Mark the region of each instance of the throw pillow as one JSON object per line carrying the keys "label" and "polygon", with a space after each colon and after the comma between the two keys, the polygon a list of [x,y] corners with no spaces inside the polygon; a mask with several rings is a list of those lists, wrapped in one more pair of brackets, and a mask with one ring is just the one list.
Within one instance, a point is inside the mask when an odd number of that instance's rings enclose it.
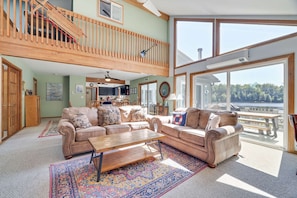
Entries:
{"label": "throw pillow", "polygon": [[113,107],[109,108],[106,108],[103,113],[103,126],[115,124],[120,124],[121,122],[121,120],[120,111],[118,107]]}
{"label": "throw pillow", "polygon": [[145,121],[146,119],[146,117],[143,109],[132,109],[131,112],[131,120],[132,122]]}
{"label": "throw pillow", "polygon": [[183,126],[185,125],[187,112],[173,112],[173,118],[172,123],[175,124],[182,126]]}
{"label": "throw pillow", "polygon": [[205,129],[206,133],[208,131],[219,127],[220,120],[220,116],[213,113],[211,113],[209,117],[208,122]]}
{"label": "throw pillow", "polygon": [[71,121],[75,128],[87,128],[92,126],[92,125],[89,121],[88,117],[84,114],[76,114],[78,115],[74,115],[71,120]]}

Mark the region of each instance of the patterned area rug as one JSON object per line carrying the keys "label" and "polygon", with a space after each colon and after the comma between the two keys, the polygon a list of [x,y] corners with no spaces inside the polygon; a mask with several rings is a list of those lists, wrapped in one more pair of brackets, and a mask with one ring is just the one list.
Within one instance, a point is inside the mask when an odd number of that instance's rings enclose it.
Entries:
{"label": "patterned area rug", "polygon": [[57,129],[58,125],[58,122],[60,121],[56,120],[50,120],[47,124],[45,128],[39,136],[38,136],[39,138],[44,137],[55,136],[60,135],[60,134]]}
{"label": "patterned area rug", "polygon": [[162,151],[164,159],[162,160],[159,158],[145,160],[135,163],[110,171],[101,174],[100,182],[96,182],[97,173],[93,163],[89,165],[90,156],[91,154],[76,159],[72,159],[65,162],[50,165],[50,197],[106,197],[111,198],[120,197],[124,197],[128,198],[133,197],[159,197],[175,187],[203,169],[207,166],[206,163],[162,143]]}

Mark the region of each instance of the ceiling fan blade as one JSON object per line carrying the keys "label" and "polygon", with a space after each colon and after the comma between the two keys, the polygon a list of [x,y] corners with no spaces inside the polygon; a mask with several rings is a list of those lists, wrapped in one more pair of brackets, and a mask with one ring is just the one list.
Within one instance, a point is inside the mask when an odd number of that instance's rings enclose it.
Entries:
{"label": "ceiling fan blade", "polygon": [[144,2],[143,6],[147,9],[154,14],[159,17],[161,16],[161,14],[155,6],[151,1],[152,0],[146,0],[148,1]]}

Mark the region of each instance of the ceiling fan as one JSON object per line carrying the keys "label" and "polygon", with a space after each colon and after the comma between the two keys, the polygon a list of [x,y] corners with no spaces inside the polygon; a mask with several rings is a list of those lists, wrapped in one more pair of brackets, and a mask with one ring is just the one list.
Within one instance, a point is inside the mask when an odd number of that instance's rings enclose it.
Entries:
{"label": "ceiling fan", "polygon": [[105,81],[110,82],[111,80],[115,80],[119,81],[121,79],[118,79],[110,77],[109,72],[110,71],[106,71],[105,80]]}
{"label": "ceiling fan", "polygon": [[137,2],[142,3],[143,3],[143,6],[147,9],[154,14],[159,17],[161,16],[161,14],[155,6],[151,1],[152,0],[137,0]]}

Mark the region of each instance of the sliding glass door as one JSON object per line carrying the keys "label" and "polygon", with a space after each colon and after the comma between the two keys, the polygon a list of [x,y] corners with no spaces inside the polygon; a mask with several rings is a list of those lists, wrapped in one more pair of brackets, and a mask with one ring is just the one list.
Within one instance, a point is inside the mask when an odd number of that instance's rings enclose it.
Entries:
{"label": "sliding glass door", "polygon": [[157,103],[157,82],[150,82],[152,83],[148,83],[142,84],[140,85],[141,93],[141,97],[140,102],[141,100],[141,106],[145,107],[146,108],[148,113],[151,114],[155,114],[155,107]]}
{"label": "sliding glass door", "polygon": [[285,63],[279,62],[277,63],[271,63],[221,72],[220,73],[204,74],[194,76],[192,84],[193,82],[192,106],[203,109],[224,110],[228,110],[237,111],[240,116],[239,121],[244,125],[244,131],[241,136],[243,138],[267,144],[272,144],[277,147],[284,148],[284,139],[287,135],[284,130],[284,122],[287,121],[284,108],[285,98],[285,81],[284,77]]}

